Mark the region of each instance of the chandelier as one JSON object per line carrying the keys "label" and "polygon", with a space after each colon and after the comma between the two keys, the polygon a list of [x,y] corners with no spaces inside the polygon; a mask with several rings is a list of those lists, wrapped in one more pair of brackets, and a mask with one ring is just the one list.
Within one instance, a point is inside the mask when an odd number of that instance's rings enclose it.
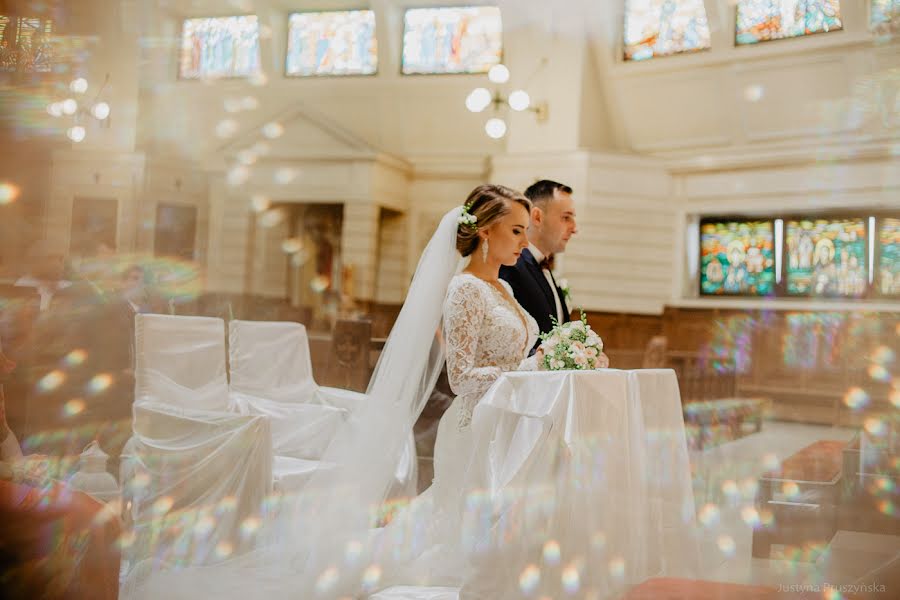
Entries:
{"label": "chandelier", "polygon": [[86,133],[83,121],[89,116],[108,125],[108,118],[111,110],[108,103],[99,99],[109,80],[108,73],[103,83],[95,95],[93,101],[86,101],[80,98],[85,96],[89,87],[88,81],[82,77],[75,78],[69,85],[69,97],[62,100],[52,102],[47,107],[47,112],[55,118],[72,117],[72,125],[67,128],[66,135],[73,143],[79,143],[84,140]]}
{"label": "chandelier", "polygon": [[[534,112],[538,122],[544,122],[548,117],[548,107],[546,101],[534,106],[529,95],[524,89],[515,89],[505,97],[499,87],[492,91],[484,87],[477,87],[469,93],[465,102],[466,108],[473,113],[480,113],[490,108],[493,115],[485,123],[484,128],[487,135],[494,139],[501,139],[506,133],[508,128],[507,123],[503,116],[503,112],[506,107],[518,112],[529,111]],[[488,71],[488,78],[494,85],[501,86],[509,81],[510,75],[509,69],[504,64],[496,64]]]}

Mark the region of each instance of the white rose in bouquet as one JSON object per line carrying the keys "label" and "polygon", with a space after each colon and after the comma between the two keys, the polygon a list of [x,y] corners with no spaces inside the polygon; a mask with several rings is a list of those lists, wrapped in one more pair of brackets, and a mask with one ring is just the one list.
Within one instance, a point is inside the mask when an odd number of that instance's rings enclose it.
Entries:
{"label": "white rose in bouquet", "polygon": [[543,342],[541,346],[543,356],[538,367],[544,370],[592,370],[601,367],[599,359],[602,354],[603,346],[602,339],[588,325],[585,314],[581,312],[581,319],[561,324],[553,319],[554,326],[551,331],[540,336]]}

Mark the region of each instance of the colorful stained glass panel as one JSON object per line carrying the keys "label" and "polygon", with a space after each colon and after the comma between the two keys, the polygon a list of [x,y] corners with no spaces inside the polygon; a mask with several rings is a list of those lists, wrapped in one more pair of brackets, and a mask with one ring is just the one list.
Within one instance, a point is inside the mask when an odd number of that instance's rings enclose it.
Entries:
{"label": "colorful stained glass panel", "polygon": [[701,223],[700,233],[701,253],[701,293],[705,295],[734,295],[765,296],[773,293],[775,282],[774,237],[772,221],[717,221]]}
{"label": "colorful stained glass panel", "polygon": [[331,75],[360,75],[375,74],[377,67],[377,45],[375,33],[375,13],[370,10],[355,11],[296,13],[290,15],[286,63],[286,74],[292,76]]}
{"label": "colorful stained glass panel", "polygon": [[185,20],[183,25],[179,73],[181,78],[188,79],[236,77],[248,77],[260,71],[259,32],[257,17],[251,15],[214,18],[198,18]]}
{"label": "colorful stained glass panel", "polygon": [[624,60],[642,60],[655,57],[702,50],[710,48],[710,34],[703,0],[626,0],[624,32]]}
{"label": "colorful stained glass panel", "polygon": [[735,40],[738,45],[754,44],[759,42],[833,31],[842,29],[842,23],[839,0],[740,0],[737,5],[735,36]]}
{"label": "colorful stained glass panel", "polygon": [[879,255],[878,286],[880,291],[883,295],[900,296],[900,218],[885,218],[881,220],[879,231]]}
{"label": "colorful stained glass panel", "polygon": [[860,297],[865,293],[867,286],[867,242],[865,219],[822,219],[788,220],[785,225],[787,293],[793,295]]}
{"label": "colorful stained glass panel", "polygon": [[900,0],[871,0],[870,9],[870,26],[872,30],[878,33],[890,33],[900,30]]}
{"label": "colorful stained glass panel", "polygon": [[52,64],[52,51],[50,38],[53,24],[51,20],[31,17],[13,17],[0,15],[0,72],[14,72],[18,71],[35,72],[50,72]]}
{"label": "colorful stained glass panel", "polygon": [[402,73],[409,74],[485,73],[502,59],[502,26],[500,8],[492,6],[472,7],[457,7],[410,9],[405,12],[402,63]]}

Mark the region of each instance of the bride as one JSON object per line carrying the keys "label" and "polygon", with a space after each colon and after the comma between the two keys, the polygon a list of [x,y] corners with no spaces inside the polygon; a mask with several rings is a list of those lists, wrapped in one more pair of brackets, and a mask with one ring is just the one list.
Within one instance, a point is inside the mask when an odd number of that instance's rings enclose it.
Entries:
{"label": "bride", "polygon": [[[497,277],[501,265],[513,265],[526,246],[531,202],[517,191],[498,185],[482,185],[473,190],[463,206],[446,213],[421,257],[405,301],[367,389],[367,402],[352,413],[321,460],[337,467],[318,470],[301,494],[269,516],[267,542],[251,553],[214,565],[183,568],[161,563],[150,556],[130,572],[122,589],[123,598],[322,598],[363,597],[389,584],[424,583],[463,586],[472,566],[458,531],[464,508],[463,486],[472,448],[472,414],[479,400],[503,372],[536,369],[543,351],[528,357],[538,338],[538,325],[517,303],[508,284]],[[450,385],[457,397],[440,422],[435,451],[435,479],[432,486],[399,514],[389,526],[376,529],[373,516],[386,501],[406,438],[429,396],[446,358]]]}

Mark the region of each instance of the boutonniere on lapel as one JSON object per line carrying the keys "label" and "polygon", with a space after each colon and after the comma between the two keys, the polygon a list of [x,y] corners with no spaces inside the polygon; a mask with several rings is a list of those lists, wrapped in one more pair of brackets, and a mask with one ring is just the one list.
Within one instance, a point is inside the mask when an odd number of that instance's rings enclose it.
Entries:
{"label": "boutonniere on lapel", "polygon": [[571,294],[569,284],[566,278],[557,280],[559,287],[563,294],[567,304],[571,305]]}

